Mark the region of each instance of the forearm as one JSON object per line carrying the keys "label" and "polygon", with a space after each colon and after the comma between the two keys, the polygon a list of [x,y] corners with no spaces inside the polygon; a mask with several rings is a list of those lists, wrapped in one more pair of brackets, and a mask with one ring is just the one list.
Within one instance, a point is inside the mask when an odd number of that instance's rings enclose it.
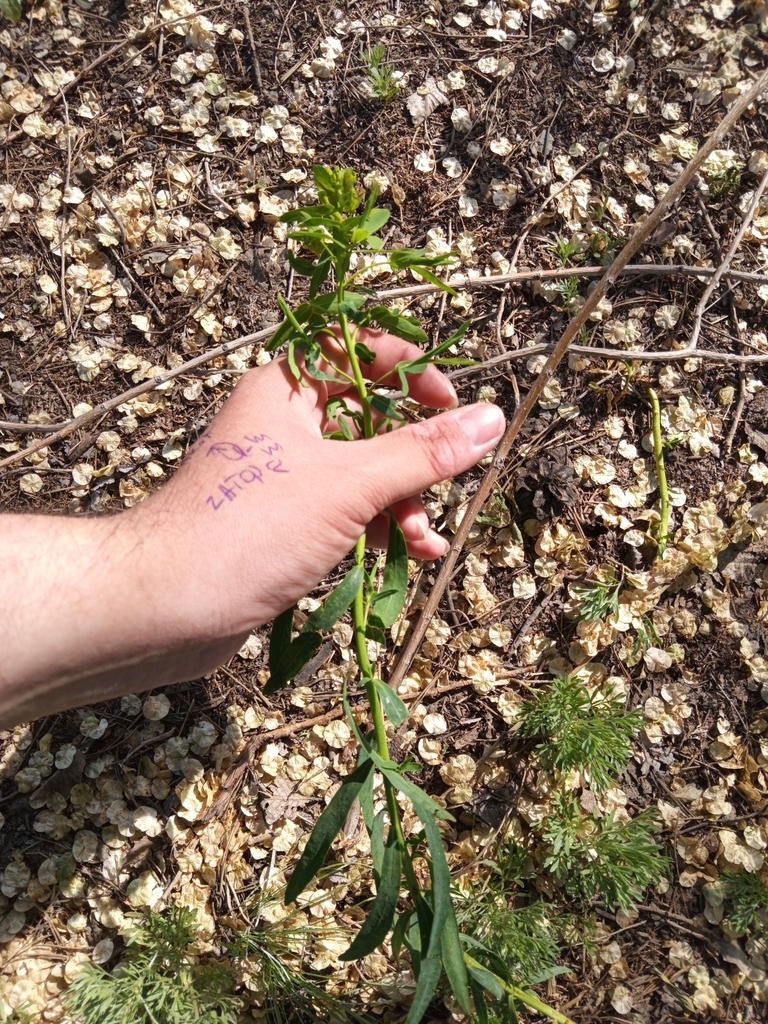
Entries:
{"label": "forearm", "polygon": [[109,517],[73,517],[13,515],[0,516],[0,573],[5,609],[0,621],[0,726],[4,727],[72,707],[199,676],[228,657],[237,638],[215,636],[221,624],[195,621],[194,605],[180,588],[178,562],[163,553],[169,549],[157,507],[147,506]]}

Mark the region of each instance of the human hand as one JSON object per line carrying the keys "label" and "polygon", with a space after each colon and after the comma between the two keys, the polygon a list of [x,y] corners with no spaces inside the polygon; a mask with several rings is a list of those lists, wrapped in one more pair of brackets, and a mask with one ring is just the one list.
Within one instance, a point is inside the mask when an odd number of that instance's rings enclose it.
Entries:
{"label": "human hand", "polygon": [[[246,373],[172,480],[136,513],[160,523],[168,544],[184,551],[185,572],[195,599],[187,614],[210,639],[230,637],[232,653],[254,627],[271,619],[314,588],[351,549],[365,530],[370,544],[385,546],[388,526],[383,510],[389,508],[400,522],[411,556],[430,560],[444,554],[448,544],[431,530],[419,492],[470,467],[497,443],[504,429],[504,418],[498,407],[482,404],[456,409],[371,439],[342,442],[322,438],[334,425],[325,416],[327,398],[342,395],[352,408],[357,395],[349,384],[309,379],[305,388],[294,379],[283,356],[267,365]],[[375,361],[363,369],[369,379],[397,385],[397,376],[387,377],[397,362],[421,355],[417,346],[381,332],[363,329],[358,336],[375,354]],[[422,405],[436,410],[458,404],[452,384],[431,364],[423,373],[411,375],[411,396]],[[346,369],[343,349],[327,337],[322,342],[337,366]]]}

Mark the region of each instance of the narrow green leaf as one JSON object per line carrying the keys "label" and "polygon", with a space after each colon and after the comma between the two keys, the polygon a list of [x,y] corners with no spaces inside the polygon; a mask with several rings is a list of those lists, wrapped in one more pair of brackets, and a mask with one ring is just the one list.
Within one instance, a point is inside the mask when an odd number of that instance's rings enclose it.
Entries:
{"label": "narrow green leaf", "polygon": [[473,979],[496,999],[503,1000],[505,997],[505,989],[497,977],[493,973],[478,965],[468,965],[468,971]]}
{"label": "narrow green leaf", "polygon": [[328,257],[317,262],[315,271],[312,276],[310,283],[309,297],[314,300],[320,288],[324,283],[329,275],[332,263]]}
{"label": "narrow green leaf", "polygon": [[380,305],[365,311],[367,321],[376,323],[380,328],[406,340],[416,343],[423,343],[428,341],[428,336],[415,319],[400,314],[390,310],[386,306]]}
{"label": "narrow green leaf", "polygon": [[433,273],[422,266],[413,265],[410,269],[416,274],[448,294],[456,295],[456,290],[440,279]]}
{"label": "narrow green leaf", "polygon": [[435,957],[425,957],[421,962],[416,991],[405,1024],[419,1024],[428,1009],[437,986],[442,972],[440,960]]}
{"label": "narrow green leaf", "polygon": [[270,672],[270,678],[264,688],[264,694],[269,695],[284,687],[310,660],[319,648],[322,642],[322,636],[315,632],[307,632],[299,635],[284,651],[279,661],[275,673]]}
{"label": "narrow green leaf", "polygon": [[484,994],[482,988],[470,978],[470,984],[475,1012],[477,1019],[477,1024],[490,1024],[489,1019],[487,1006]]}
{"label": "narrow green leaf", "polygon": [[280,661],[291,642],[292,638],[293,617],[296,605],[287,609],[275,618],[270,636],[268,659],[268,666],[271,674],[277,672]]}
{"label": "narrow green leaf", "polygon": [[362,342],[357,342],[355,345],[355,352],[359,360],[367,365],[372,364],[376,358],[375,353]]}
{"label": "narrow green leaf", "polygon": [[364,576],[363,566],[355,565],[340,584],[329,594],[322,606],[311,613],[302,628],[302,632],[311,631],[327,631],[333,628],[340,617],[352,604],[361,586]]}
{"label": "narrow green leaf", "polygon": [[471,1014],[470,998],[467,974],[458,926],[456,920],[453,905],[451,900],[441,936],[441,957],[444,970],[454,996],[462,1009],[467,1015]]}
{"label": "narrow green leaf", "polygon": [[392,926],[399,894],[401,875],[401,854],[394,828],[390,827],[384,850],[381,870],[377,885],[377,895],[373,906],[356,937],[347,950],[338,957],[343,961],[362,958],[374,950],[385,940]]}
{"label": "narrow green leaf", "polygon": [[[372,771],[360,791],[359,799],[364,822],[370,837],[374,829],[375,820],[373,808],[373,796],[374,774]],[[358,752],[358,764],[361,764],[368,759],[368,754],[366,748],[361,745]],[[374,861],[374,870],[380,870],[376,865],[376,855],[373,848],[373,840],[371,840],[372,844],[372,853]],[[378,813],[383,815],[383,811]]]}
{"label": "narrow green leaf", "polygon": [[367,639],[373,640],[379,643],[386,644],[387,640],[386,634],[384,630],[374,625],[369,622],[366,627],[365,635]]}
{"label": "narrow green leaf", "polygon": [[304,387],[310,386],[304,379],[301,368],[298,363],[296,357],[296,349],[300,344],[295,338],[291,338],[288,345],[287,356],[289,368],[292,374],[300,383]]}
{"label": "narrow green leaf", "polygon": [[409,717],[409,711],[407,706],[390,686],[379,678],[374,679],[374,685],[383,705],[387,718],[396,726],[400,725]]}
{"label": "narrow green leaf", "polygon": [[453,261],[455,257],[450,253],[437,256],[429,256],[426,249],[403,248],[391,251],[389,261],[393,269],[406,269],[417,265],[435,267],[445,265]]}
{"label": "narrow green leaf", "polygon": [[350,775],[346,777],[315,825],[302,855],[287,885],[284,899],[285,905],[293,902],[301,894],[323,865],[326,856],[336,836],[343,826],[351,806],[374,767],[372,760],[367,760]]}
{"label": "narrow green leaf", "polygon": [[408,577],[408,563],[407,546],[402,532],[396,520],[392,515],[390,521],[388,547],[380,596],[374,599],[374,611],[375,619],[371,622],[375,626],[385,629],[393,624],[402,610],[406,597]]}
{"label": "narrow green leaf", "polygon": [[381,874],[383,865],[385,846],[384,834],[387,810],[383,809],[373,819],[370,834],[371,853],[373,864],[374,876],[378,884],[378,879]]}
{"label": "narrow green leaf", "polygon": [[416,922],[417,916],[415,912],[411,910],[406,910],[398,919],[393,930],[391,940],[392,952],[395,963],[399,965],[400,954],[404,943],[411,953],[407,939],[407,933],[412,925]]}

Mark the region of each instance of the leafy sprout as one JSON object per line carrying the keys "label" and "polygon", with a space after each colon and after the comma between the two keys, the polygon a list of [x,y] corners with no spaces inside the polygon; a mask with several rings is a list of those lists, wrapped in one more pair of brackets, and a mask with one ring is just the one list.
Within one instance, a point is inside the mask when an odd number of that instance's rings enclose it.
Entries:
{"label": "leafy sprout", "polygon": [[571,591],[581,604],[577,617],[577,621],[586,621],[602,619],[610,613],[617,617],[619,613],[619,596],[621,588],[621,582],[612,571],[607,571],[605,580],[595,580],[583,585],[571,585]]}
{"label": "leafy sprout", "polygon": [[654,838],[659,829],[653,810],[646,810],[630,821],[620,821],[613,811],[602,818],[583,812],[575,795],[568,792],[558,792],[553,800],[553,810],[541,823],[541,839],[548,847],[542,864],[562,884],[567,894],[586,900],[601,896],[609,906],[617,906],[626,911],[635,906],[648,886],[657,882],[665,875],[667,862]]}
{"label": "leafy sprout", "polygon": [[531,698],[520,706],[520,731],[523,736],[541,737],[542,741],[535,749],[539,762],[548,771],[568,772],[573,769],[588,772],[592,788],[598,793],[611,787],[631,756],[631,742],[643,722],[640,711],[626,711],[622,697],[614,691],[590,693],[581,681],[572,676],[560,675],[554,679],[550,687],[545,690],[534,690]]}
{"label": "leafy sprout", "polygon": [[557,236],[555,243],[552,247],[552,251],[559,261],[562,267],[566,267],[581,250],[580,244],[575,238],[567,239],[561,236]]}
{"label": "leafy sprout", "polygon": [[363,72],[371,86],[374,97],[386,103],[397,95],[400,90],[395,78],[395,70],[392,64],[383,62],[386,54],[386,47],[382,44],[378,44],[361,51],[360,57],[363,63]]}

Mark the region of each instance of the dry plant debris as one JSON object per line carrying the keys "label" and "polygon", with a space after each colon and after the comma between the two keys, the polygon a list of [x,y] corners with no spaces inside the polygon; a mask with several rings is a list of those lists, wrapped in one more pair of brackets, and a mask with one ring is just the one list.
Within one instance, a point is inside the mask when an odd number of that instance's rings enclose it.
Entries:
{"label": "dry plant debris", "polygon": [[[276,293],[301,293],[287,267],[285,211],[313,200],[313,163],[352,165],[393,210],[386,246],[425,245],[434,256],[454,252],[454,297],[425,293],[374,255],[361,276],[371,288],[401,287],[392,307],[417,310],[437,342],[468,317],[473,323],[457,354],[480,361],[456,377],[464,396],[514,408],[590,290],[589,268],[605,267],[768,62],[768,11],[758,0],[583,5],[552,0],[431,4],[210,7],[182,0],[124,5],[50,0],[0,24],[0,280],[0,456],[17,460],[0,478],[4,509],[96,513],[139,503],[173,471],[241,372],[270,358],[258,339],[207,360],[209,349],[277,326]],[[768,999],[768,659],[764,621],[768,602],[768,392],[768,201],[760,189],[768,169],[767,97],[753,104],[638,256],[648,273],[627,275],[592,312],[576,348],[548,382],[469,537],[460,565],[399,688],[411,715],[391,741],[423,762],[422,779],[457,818],[443,834],[460,899],[492,907],[508,936],[556,934],[561,948],[536,954],[572,968],[538,991],[567,1017],[595,1020],[760,1019]],[[279,895],[318,814],[356,763],[352,734],[340,711],[341,686],[356,661],[350,626],[341,621],[315,673],[272,702],[259,693],[267,679],[265,638],[255,634],[232,663],[202,682],[133,697],[21,727],[2,737],[0,1017],[64,1021],[62,994],[87,963],[113,968],[123,957],[130,912],[193,907],[196,958],[211,958],[250,923],[299,985],[376,1019],[403,1020],[414,979],[386,944],[357,964],[339,962],[371,891],[368,836],[352,814],[325,878],[296,911],[283,908]],[[604,839],[605,823],[629,824],[655,806],[671,870],[626,908],[576,898],[548,865],[544,822],[576,812]],[[607,789],[585,772],[543,763],[520,727],[524,703],[559,677],[578,681],[595,704],[617,696],[639,713],[629,766]],[[456,533],[484,467],[427,495],[437,528]],[[275,995],[271,976],[231,960],[243,1020],[267,1019]],[[659,394],[669,505],[666,550],[657,558],[661,516],[648,388]],[[29,441],[144,382],[148,388],[69,436],[24,455]],[[389,635],[389,656],[401,651],[436,572],[413,564],[410,606]],[[242,753],[257,736],[254,759],[223,818],[204,819]],[[382,45],[394,94],[378,97],[361,52]],[[708,279],[725,261],[748,279],[725,276],[702,305]],[[201,364],[155,387],[152,380],[202,354]],[[548,920],[530,920],[531,892],[547,900]],[[685,351],[693,333],[720,364]],[[335,581],[330,579],[297,613],[309,616]],[[456,1006],[435,1006],[435,1019],[461,1019]],[[532,269],[534,280],[509,282],[505,276]],[[405,800],[405,828],[419,828]]]}

